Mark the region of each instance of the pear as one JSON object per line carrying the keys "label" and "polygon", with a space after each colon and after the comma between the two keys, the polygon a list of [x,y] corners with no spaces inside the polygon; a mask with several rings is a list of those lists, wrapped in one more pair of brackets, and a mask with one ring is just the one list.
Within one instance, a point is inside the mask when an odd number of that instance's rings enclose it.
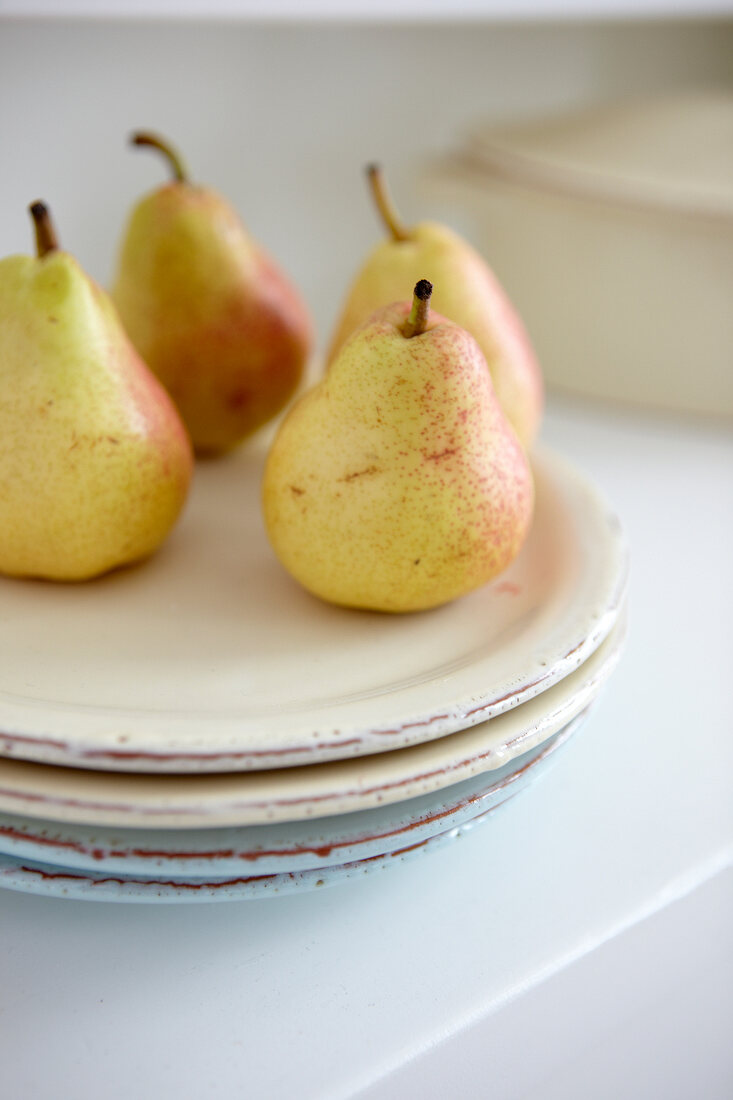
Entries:
{"label": "pear", "polygon": [[430,271],[436,285],[434,309],[472,333],[485,356],[500,404],[525,447],[529,447],[537,434],[543,407],[543,383],[540,369],[521,321],[496,278],[483,259],[466,241],[446,226],[426,221],[408,229],[401,222],[388,193],[383,174],[378,165],[369,165],[367,172],[375,201],[390,235],[369,254],[350,289],[330,345],[327,362],[331,362],[349,335],[377,309],[400,298],[405,285],[413,285],[423,271]]}
{"label": "pear", "polygon": [[0,261],[0,573],[59,580],[83,580],[146,557],[160,545],[176,521],[186,498],[193,464],[191,445],[172,401],[131,346],[109,297],[86,275],[72,256],[59,249],[47,207],[37,202],[30,208],[36,227],[38,258],[16,255]]}
{"label": "pear", "polygon": [[179,409],[198,453],[216,453],[228,450],[248,437],[283,409],[299,385],[311,344],[311,323],[301,297],[263,250],[250,238],[232,207],[214,191],[190,183],[179,156],[161,139],[145,132],[132,136],[133,145],[153,147],[164,154],[172,168],[173,180],[142,199],[133,211],[122,243],[113,297],[129,335],[143,359],[165,385]]}
{"label": "pear", "polygon": [[423,279],[416,285],[413,303],[394,303],[378,312],[345,343],[321,382],[297,401],[283,420],[269,452],[263,481],[263,509],[269,539],[281,563],[306,589],[327,601],[351,607],[392,612],[416,611],[441,605],[490,581],[512,562],[528,533],[533,507],[533,481],[526,454],[498,404],[480,347],[467,331],[429,310],[431,284]]}

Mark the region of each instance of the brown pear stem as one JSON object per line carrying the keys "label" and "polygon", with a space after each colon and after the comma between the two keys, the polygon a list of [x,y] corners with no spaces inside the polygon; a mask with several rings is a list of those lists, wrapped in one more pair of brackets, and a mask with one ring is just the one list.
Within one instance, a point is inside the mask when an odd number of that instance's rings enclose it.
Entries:
{"label": "brown pear stem", "polygon": [[49,209],[43,201],[36,201],[28,207],[34,223],[37,254],[40,258],[53,251],[58,250],[59,246],[58,240]]}
{"label": "brown pear stem", "polygon": [[404,241],[409,239],[409,233],[400,219],[387,188],[386,181],[381,166],[374,164],[369,164],[366,170],[373,198],[385,225],[395,241]]}
{"label": "brown pear stem", "polygon": [[151,147],[156,149],[164,155],[168,162],[173,174],[173,179],[178,182],[188,182],[188,174],[181,156],[163,139],[156,135],[149,132],[137,131],[130,136],[130,144],[137,147]]}
{"label": "brown pear stem", "polygon": [[420,335],[426,331],[429,315],[429,309],[433,286],[428,280],[422,279],[415,286],[411,311],[402,329],[403,335],[408,338]]}

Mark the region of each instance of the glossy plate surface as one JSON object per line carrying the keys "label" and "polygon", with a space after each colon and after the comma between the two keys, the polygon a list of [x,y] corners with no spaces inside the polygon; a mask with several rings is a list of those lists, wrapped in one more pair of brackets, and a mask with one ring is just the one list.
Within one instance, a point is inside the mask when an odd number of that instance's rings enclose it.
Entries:
{"label": "glossy plate surface", "polygon": [[532,532],[518,560],[496,583],[436,611],[404,616],[363,613],[329,606],[308,595],[284,572],[267,545],[258,504],[263,455],[262,447],[199,466],[186,515],[165,546],[149,562],[81,586],[0,579],[0,756],[106,770],[190,772],[266,769],[334,760],[400,748],[469,727],[526,702],[564,678],[597,648],[616,620],[625,589],[628,555],[619,523],[591,485],[562,460],[543,450],[535,458],[537,505]]}
{"label": "glossy plate surface", "polygon": [[498,768],[552,737],[594,700],[619,658],[625,634],[625,619],[623,615],[608,638],[577,670],[540,695],[497,718],[437,740],[363,758],[272,771],[192,776],[104,773],[0,759],[0,811],[55,821],[142,828],[192,828],[265,824],[327,817],[405,801]]}

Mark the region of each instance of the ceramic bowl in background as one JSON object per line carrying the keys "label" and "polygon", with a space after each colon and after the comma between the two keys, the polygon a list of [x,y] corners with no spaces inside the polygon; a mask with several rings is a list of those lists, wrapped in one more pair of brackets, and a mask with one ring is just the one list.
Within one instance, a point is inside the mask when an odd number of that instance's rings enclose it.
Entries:
{"label": "ceramic bowl in background", "polygon": [[636,101],[510,127],[477,130],[456,154],[430,169],[430,192],[473,226],[474,242],[495,270],[524,319],[551,387],[662,409],[702,414],[733,415],[733,91],[670,95],[645,102]]}

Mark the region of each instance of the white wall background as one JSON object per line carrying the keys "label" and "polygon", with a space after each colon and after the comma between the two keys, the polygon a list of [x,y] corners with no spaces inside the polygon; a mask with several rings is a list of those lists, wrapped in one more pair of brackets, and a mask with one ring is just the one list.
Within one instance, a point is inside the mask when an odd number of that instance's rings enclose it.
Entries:
{"label": "white wall background", "polygon": [[42,21],[0,20],[0,137],[3,153],[0,181],[0,253],[31,250],[31,229],[25,206],[43,196],[54,210],[62,240],[100,281],[108,283],[125,214],[138,194],[160,183],[165,173],[152,154],[127,150],[125,137],[133,127],[158,128],[180,146],[196,179],[216,186],[230,197],[253,232],[276,255],[300,285],[314,313],[321,343],[325,342],[349,277],[379,232],[361,176],[362,165],[377,157],[386,164],[400,206],[408,220],[434,212],[460,223],[460,212],[428,210],[427,194],[418,184],[428,160],[456,145],[467,129],[486,119],[545,112],[574,104],[660,89],[733,83],[733,22],[523,25],[504,24],[383,26],[316,24],[297,26],[246,23]]}

